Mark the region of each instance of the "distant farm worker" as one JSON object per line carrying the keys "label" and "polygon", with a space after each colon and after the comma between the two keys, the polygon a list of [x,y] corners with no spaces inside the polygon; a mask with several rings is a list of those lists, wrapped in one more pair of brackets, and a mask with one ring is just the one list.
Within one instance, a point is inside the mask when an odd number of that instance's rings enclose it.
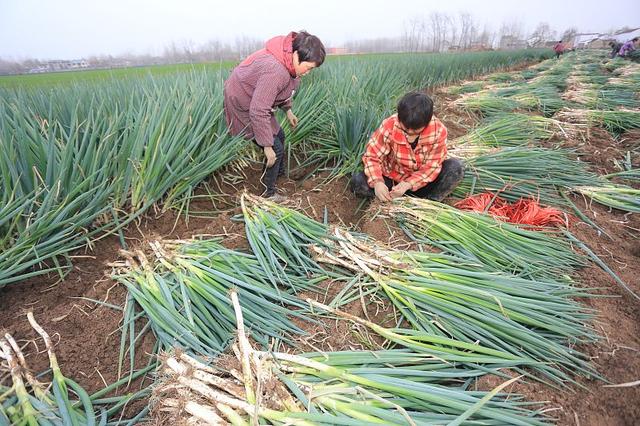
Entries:
{"label": "distant farm worker", "polygon": [[631,40],[629,40],[622,45],[619,51],[619,56],[624,58],[628,58],[633,57],[638,47],[640,40],[640,38],[636,37]]}
{"label": "distant farm worker", "polygon": [[556,58],[558,58],[563,54],[565,50],[565,46],[562,40],[560,41],[559,41],[555,44],[553,49],[556,55]]}
{"label": "distant farm worker", "polygon": [[434,106],[431,98],[423,93],[411,92],[401,98],[397,106],[397,113],[385,119],[380,126],[372,135],[366,146],[363,157],[364,171],[354,174],[351,180],[351,189],[357,196],[371,198],[375,197],[381,201],[386,202],[405,195],[441,201],[454,190],[464,176],[464,166],[462,161],[453,158],[445,159],[447,152],[447,129],[440,120],[433,115]]}
{"label": "distant farm worker", "polygon": [[285,136],[274,115],[278,107],[284,111],[292,128],[297,127],[298,119],[292,111],[292,97],[300,82],[300,78],[323,63],[325,59],[325,48],[319,38],[304,31],[275,37],[266,42],[265,48],[251,54],[234,69],[224,85],[224,108],[226,122],[232,135],[241,135],[257,144],[264,151],[266,162],[261,179],[264,189],[262,196],[278,199],[282,198],[276,191],[276,178],[285,173],[284,148]]}
{"label": "distant farm worker", "polygon": [[615,58],[618,54],[623,44],[617,41],[613,40],[608,43],[611,49],[609,56],[611,59]]}

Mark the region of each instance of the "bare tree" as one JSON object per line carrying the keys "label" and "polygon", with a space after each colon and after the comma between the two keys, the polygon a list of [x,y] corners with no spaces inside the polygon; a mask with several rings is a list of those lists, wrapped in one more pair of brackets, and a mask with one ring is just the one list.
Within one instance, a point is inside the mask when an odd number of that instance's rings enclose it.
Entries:
{"label": "bare tree", "polygon": [[562,33],[561,40],[567,42],[572,43],[575,37],[578,32],[577,28],[573,27],[571,27],[567,29]]}
{"label": "bare tree", "polygon": [[247,56],[255,51],[260,49],[264,46],[264,42],[256,38],[243,35],[243,36],[236,37],[235,42],[234,50],[239,53],[240,57],[243,58]]}
{"label": "bare tree", "polygon": [[503,22],[500,28],[499,33],[500,37],[506,36],[510,36],[516,39],[520,39],[524,38],[524,27],[522,21],[514,20],[509,22]]}
{"label": "bare tree", "polygon": [[460,36],[458,40],[458,44],[462,49],[467,49],[471,46],[472,42],[476,37],[476,32],[477,32],[472,15],[466,12],[462,12],[459,14],[460,30]]}
{"label": "bare tree", "polygon": [[[393,38],[382,38],[359,40],[353,40],[345,43],[345,46],[349,52],[356,53],[373,53],[398,52],[407,51],[407,39],[404,35],[403,37]],[[415,53],[415,50],[411,51]]]}
{"label": "bare tree", "polygon": [[500,49],[513,49],[522,48],[526,46],[524,39],[524,28],[523,23],[517,20],[515,20],[508,22],[503,22],[499,30],[500,40]]}
{"label": "bare tree", "polygon": [[220,42],[219,40],[210,40],[202,45],[200,53],[201,60],[206,61],[213,61],[224,60],[239,59],[239,55],[235,53],[229,44]]}
{"label": "bare tree", "polygon": [[448,29],[448,25],[450,21],[446,14],[438,12],[432,12],[429,16],[429,26],[431,38],[431,50],[438,52],[442,51],[446,45],[446,41]]}
{"label": "bare tree", "polygon": [[448,32],[446,40],[447,48],[455,47],[457,49],[462,49],[462,48],[458,34],[459,29],[458,27],[458,23],[456,22],[456,18],[446,14],[447,24],[447,28]]}
{"label": "bare tree", "polygon": [[540,47],[544,46],[544,43],[552,40],[556,39],[556,31],[553,30],[547,22],[540,22],[532,33],[530,37],[530,45],[534,47]]}
{"label": "bare tree", "polygon": [[191,63],[195,62],[197,49],[194,42],[191,40],[182,40],[179,45],[181,57],[184,62]]}
{"label": "bare tree", "polygon": [[423,25],[423,18],[414,17],[404,23],[404,29],[402,38],[403,42],[403,50],[410,52],[418,52],[421,44],[422,32],[421,28]]}

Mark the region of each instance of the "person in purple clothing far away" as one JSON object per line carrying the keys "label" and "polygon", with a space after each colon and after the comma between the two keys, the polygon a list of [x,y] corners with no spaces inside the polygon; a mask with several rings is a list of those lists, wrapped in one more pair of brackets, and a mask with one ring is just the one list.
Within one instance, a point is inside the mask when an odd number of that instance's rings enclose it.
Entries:
{"label": "person in purple clothing far away", "polygon": [[638,37],[632,38],[634,39],[629,40],[622,45],[619,51],[618,56],[623,57],[623,58],[630,57],[632,53],[636,51],[637,48],[640,43],[640,38]]}
{"label": "person in purple clothing far away", "polygon": [[304,31],[268,39],[264,48],[250,55],[234,68],[230,76],[224,83],[224,106],[225,118],[231,135],[240,135],[253,142],[263,149],[266,159],[265,167],[260,180],[264,187],[263,197],[269,197],[277,201],[282,197],[276,193],[276,181],[278,176],[283,175],[285,171],[284,148],[284,133],[275,117],[275,112],[279,108],[285,111],[289,124],[294,128],[298,125],[298,119],[292,111],[292,97],[300,82],[300,78],[323,63],[326,55],[324,46],[319,38]]}

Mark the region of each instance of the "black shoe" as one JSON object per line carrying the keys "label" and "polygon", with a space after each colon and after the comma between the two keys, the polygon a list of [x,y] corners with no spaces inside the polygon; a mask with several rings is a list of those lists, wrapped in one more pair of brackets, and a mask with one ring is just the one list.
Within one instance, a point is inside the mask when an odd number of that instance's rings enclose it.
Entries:
{"label": "black shoe", "polygon": [[368,186],[364,173],[358,173],[353,175],[350,181],[349,186],[350,190],[358,197],[363,198],[371,198],[375,196],[374,190]]}

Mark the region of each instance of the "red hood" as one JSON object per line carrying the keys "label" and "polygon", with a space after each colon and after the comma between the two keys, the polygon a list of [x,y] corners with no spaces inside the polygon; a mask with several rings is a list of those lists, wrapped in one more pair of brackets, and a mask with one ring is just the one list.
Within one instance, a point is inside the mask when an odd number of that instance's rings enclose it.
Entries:
{"label": "red hood", "polygon": [[276,59],[286,67],[292,77],[296,77],[296,73],[293,64],[293,40],[297,33],[291,32],[285,36],[277,36],[267,41],[265,48],[267,52],[274,56]]}
{"label": "red hood", "polygon": [[293,40],[297,33],[292,32],[285,36],[277,36],[267,41],[265,48],[253,53],[246,58],[240,65],[246,65],[251,64],[260,54],[268,53],[275,57],[280,63],[282,63],[289,72],[292,77],[296,77],[296,73],[293,64],[293,56],[292,58],[293,50]]}

